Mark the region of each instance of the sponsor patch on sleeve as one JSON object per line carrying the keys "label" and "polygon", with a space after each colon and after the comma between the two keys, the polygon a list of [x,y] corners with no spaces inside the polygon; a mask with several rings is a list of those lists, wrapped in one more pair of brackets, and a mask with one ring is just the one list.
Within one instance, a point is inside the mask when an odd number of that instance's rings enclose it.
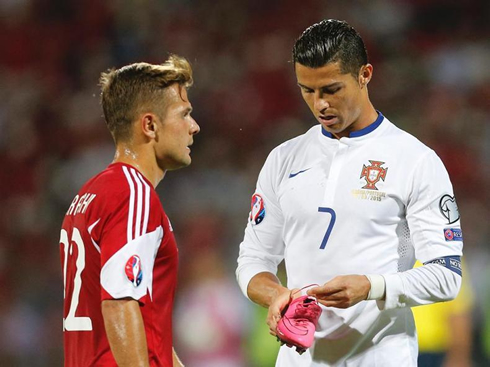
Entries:
{"label": "sponsor patch on sleeve", "polygon": [[447,256],[445,257],[437,258],[433,260],[424,263],[424,265],[433,264],[435,264],[443,266],[456,273],[461,276],[462,276],[461,260],[461,256]]}
{"label": "sponsor patch on sleeve", "polygon": [[443,232],[444,232],[444,237],[446,241],[462,241],[463,239],[462,230],[459,228],[445,228]]}
{"label": "sponsor patch on sleeve", "polygon": [[255,194],[252,196],[251,205],[250,220],[252,223],[257,225],[261,223],[265,217],[266,212],[265,210],[264,201],[260,194]]}

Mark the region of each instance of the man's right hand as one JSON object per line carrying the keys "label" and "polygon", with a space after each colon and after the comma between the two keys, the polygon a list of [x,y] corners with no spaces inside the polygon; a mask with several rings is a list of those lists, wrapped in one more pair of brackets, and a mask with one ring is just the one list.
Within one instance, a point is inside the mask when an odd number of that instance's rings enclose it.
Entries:
{"label": "man's right hand", "polygon": [[285,287],[273,300],[268,310],[267,323],[269,327],[269,331],[271,335],[276,336],[276,328],[279,321],[282,316],[283,312],[292,300],[302,295],[301,294],[298,289],[294,289],[290,290]]}
{"label": "man's right hand", "polygon": [[293,289],[291,290],[281,285],[280,281],[274,274],[267,272],[261,272],[254,276],[250,281],[248,285],[247,294],[252,301],[268,309],[267,323],[269,327],[271,335],[276,336],[276,330],[277,324],[280,319],[285,308],[294,298],[301,296],[301,292],[297,289]]}

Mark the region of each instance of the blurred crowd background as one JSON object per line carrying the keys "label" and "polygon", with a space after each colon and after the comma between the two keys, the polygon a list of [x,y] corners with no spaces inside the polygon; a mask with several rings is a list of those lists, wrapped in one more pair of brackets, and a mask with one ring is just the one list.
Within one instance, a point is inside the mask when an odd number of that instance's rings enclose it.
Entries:
{"label": "blurred crowd background", "polygon": [[90,177],[107,166],[113,158],[113,144],[102,117],[99,101],[98,77],[103,70],[138,61],[160,63],[172,52],[189,58],[194,68],[195,84],[190,93],[194,116],[202,128],[192,149],[193,162],[190,168],[168,174],[157,189],[174,227],[180,250],[179,288],[175,313],[176,348],[188,367],[267,367],[273,362],[278,345],[267,333],[264,310],[252,305],[239,291],[234,274],[239,244],[242,238],[257,175],[269,151],[281,142],[304,132],[316,122],[301,99],[290,60],[293,42],[306,27],[325,18],[345,19],[360,32],[366,43],[375,75],[368,88],[375,107],[396,124],[435,149],[450,172],[460,210],[465,240],[465,260],[474,297],[470,320],[472,358],[475,366],[490,365],[490,175],[490,2],[483,0],[280,0],[134,0],[0,0],[0,366],[62,366],[62,280],[58,245],[61,220],[78,189]]}

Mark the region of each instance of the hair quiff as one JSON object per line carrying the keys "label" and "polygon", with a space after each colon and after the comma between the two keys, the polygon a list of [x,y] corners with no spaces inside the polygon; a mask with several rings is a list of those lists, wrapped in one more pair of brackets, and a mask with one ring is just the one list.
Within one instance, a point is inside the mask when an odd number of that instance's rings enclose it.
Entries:
{"label": "hair quiff", "polygon": [[193,83],[192,68],[186,59],[176,55],[171,55],[163,64],[136,63],[125,66],[119,69],[111,69],[102,73],[99,82],[101,89],[101,102],[107,126],[116,142],[129,140],[131,134],[131,126],[140,113],[149,112],[161,115],[164,107],[164,93],[167,87],[176,83],[188,89]]}
{"label": "hair quiff", "polygon": [[340,62],[341,73],[350,73],[357,79],[360,68],[368,63],[368,55],[363,40],[357,31],[351,26],[347,22],[333,19],[326,19],[307,28],[297,40],[293,48],[293,62],[312,68],[319,68],[329,63]]}

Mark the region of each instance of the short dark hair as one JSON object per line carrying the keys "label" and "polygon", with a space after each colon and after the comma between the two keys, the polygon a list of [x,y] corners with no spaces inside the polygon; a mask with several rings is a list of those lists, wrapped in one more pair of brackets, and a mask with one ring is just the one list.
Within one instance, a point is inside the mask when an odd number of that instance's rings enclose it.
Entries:
{"label": "short dark hair", "polygon": [[296,41],[293,50],[293,62],[298,63],[306,67],[315,68],[321,67],[329,63],[340,61],[341,73],[349,73],[353,75],[357,78],[360,68],[368,63],[368,55],[363,40],[357,31],[351,26],[347,22],[333,19],[326,19],[307,28]]}
{"label": "short dark hair", "polygon": [[142,62],[128,65],[118,69],[111,69],[106,72],[102,73],[99,81],[101,89],[101,101],[107,125],[116,143],[120,141],[127,141],[131,135],[131,126],[140,113],[145,112],[161,113],[164,99],[164,95],[166,88],[175,83],[188,89],[193,83],[191,66],[186,59],[175,55],[171,55],[164,63],[156,65]]}

